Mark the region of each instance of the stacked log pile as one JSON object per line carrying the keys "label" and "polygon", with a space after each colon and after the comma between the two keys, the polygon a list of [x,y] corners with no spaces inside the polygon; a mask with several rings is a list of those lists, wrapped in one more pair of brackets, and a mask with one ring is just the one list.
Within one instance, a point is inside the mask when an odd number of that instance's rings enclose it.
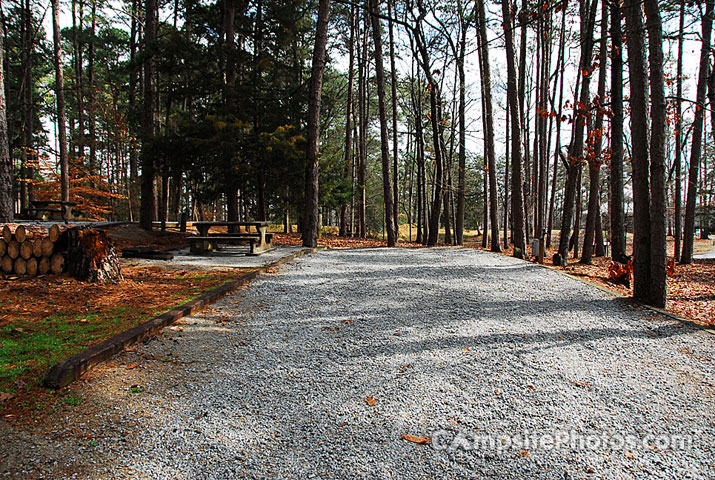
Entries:
{"label": "stacked log pile", "polygon": [[0,267],[6,275],[25,276],[33,277],[38,275],[67,273],[82,281],[106,283],[119,283],[122,279],[118,254],[105,231],[93,229],[89,226],[67,228],[62,230],[60,226],[55,224],[48,229],[33,227],[31,232],[24,225],[18,225],[14,231],[6,224],[2,229],[2,239],[0,239]]}
{"label": "stacked log pile", "polygon": [[64,272],[66,256],[57,246],[61,236],[61,231],[59,225],[53,225],[44,231],[33,230],[29,232],[24,225],[18,225],[13,232],[9,226],[5,225],[2,229],[2,237],[0,241],[0,248],[1,268],[4,273],[9,275],[28,276],[44,275],[49,273],[58,274]]}

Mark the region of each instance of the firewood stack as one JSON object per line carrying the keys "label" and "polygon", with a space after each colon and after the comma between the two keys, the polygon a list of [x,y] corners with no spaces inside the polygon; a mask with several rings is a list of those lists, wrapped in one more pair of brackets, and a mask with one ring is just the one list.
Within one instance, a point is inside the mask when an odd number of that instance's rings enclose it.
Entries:
{"label": "firewood stack", "polygon": [[35,228],[29,233],[24,225],[16,226],[14,233],[7,224],[2,229],[2,238],[0,242],[0,255],[2,271],[7,275],[26,276],[32,277],[49,273],[58,274],[66,271],[72,276],[82,281],[105,283],[119,283],[122,279],[118,254],[105,231],[93,229],[89,226],[67,228],[63,230],[56,224],[47,229],[39,231]]}
{"label": "firewood stack", "polygon": [[28,232],[23,225],[16,226],[14,233],[9,226],[5,225],[2,229],[2,239],[0,239],[0,254],[2,271],[6,274],[22,276],[27,275],[32,277],[49,273],[58,274],[65,270],[65,254],[55,247],[60,238],[61,232],[58,225],[53,225],[45,232]]}

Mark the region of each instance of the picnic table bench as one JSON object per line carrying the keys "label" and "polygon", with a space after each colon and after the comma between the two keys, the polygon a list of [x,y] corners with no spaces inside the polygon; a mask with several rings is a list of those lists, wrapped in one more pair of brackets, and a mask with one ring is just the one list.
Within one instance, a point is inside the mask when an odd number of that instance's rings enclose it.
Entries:
{"label": "picnic table bench", "polygon": [[[217,221],[205,222],[194,222],[193,225],[197,230],[199,235],[194,237],[188,237],[191,252],[197,254],[219,250],[221,244],[232,245],[243,244],[247,243],[249,246],[249,255],[259,255],[273,249],[272,240],[273,234],[267,232],[268,222],[263,221],[245,222]],[[228,227],[229,233],[210,233],[210,229],[214,227],[224,227]],[[255,232],[251,232],[251,228],[255,228]],[[241,232],[242,227],[245,231]]]}

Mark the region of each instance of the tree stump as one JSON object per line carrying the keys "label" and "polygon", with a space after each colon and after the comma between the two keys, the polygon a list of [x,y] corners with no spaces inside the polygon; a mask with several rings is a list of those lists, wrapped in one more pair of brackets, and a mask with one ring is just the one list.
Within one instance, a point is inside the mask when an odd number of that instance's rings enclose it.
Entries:
{"label": "tree stump", "polygon": [[80,280],[95,283],[118,283],[123,279],[120,268],[119,257],[106,232],[94,229],[77,227],[63,231],[57,245],[65,248],[67,253],[66,260],[67,269],[71,276]]}
{"label": "tree stump", "polygon": [[6,254],[7,248],[7,243],[4,239],[0,239],[0,257],[4,256]]}

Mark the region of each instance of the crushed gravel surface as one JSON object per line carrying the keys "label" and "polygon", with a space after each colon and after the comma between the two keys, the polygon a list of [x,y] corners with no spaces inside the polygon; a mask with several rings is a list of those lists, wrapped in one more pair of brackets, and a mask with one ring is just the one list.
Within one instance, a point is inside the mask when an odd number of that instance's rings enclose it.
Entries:
{"label": "crushed gravel surface", "polygon": [[[29,477],[226,479],[231,478],[353,478],[392,479],[445,478],[568,479],[715,478],[715,335],[635,305],[541,266],[470,249],[362,249],[326,251],[303,257],[258,280],[199,315],[183,319],[161,335],[92,372],[70,392],[82,400],[48,417],[43,431],[35,434],[0,421],[6,452],[0,458],[0,476]],[[402,434],[430,438],[432,443],[420,444],[402,439]]]}

